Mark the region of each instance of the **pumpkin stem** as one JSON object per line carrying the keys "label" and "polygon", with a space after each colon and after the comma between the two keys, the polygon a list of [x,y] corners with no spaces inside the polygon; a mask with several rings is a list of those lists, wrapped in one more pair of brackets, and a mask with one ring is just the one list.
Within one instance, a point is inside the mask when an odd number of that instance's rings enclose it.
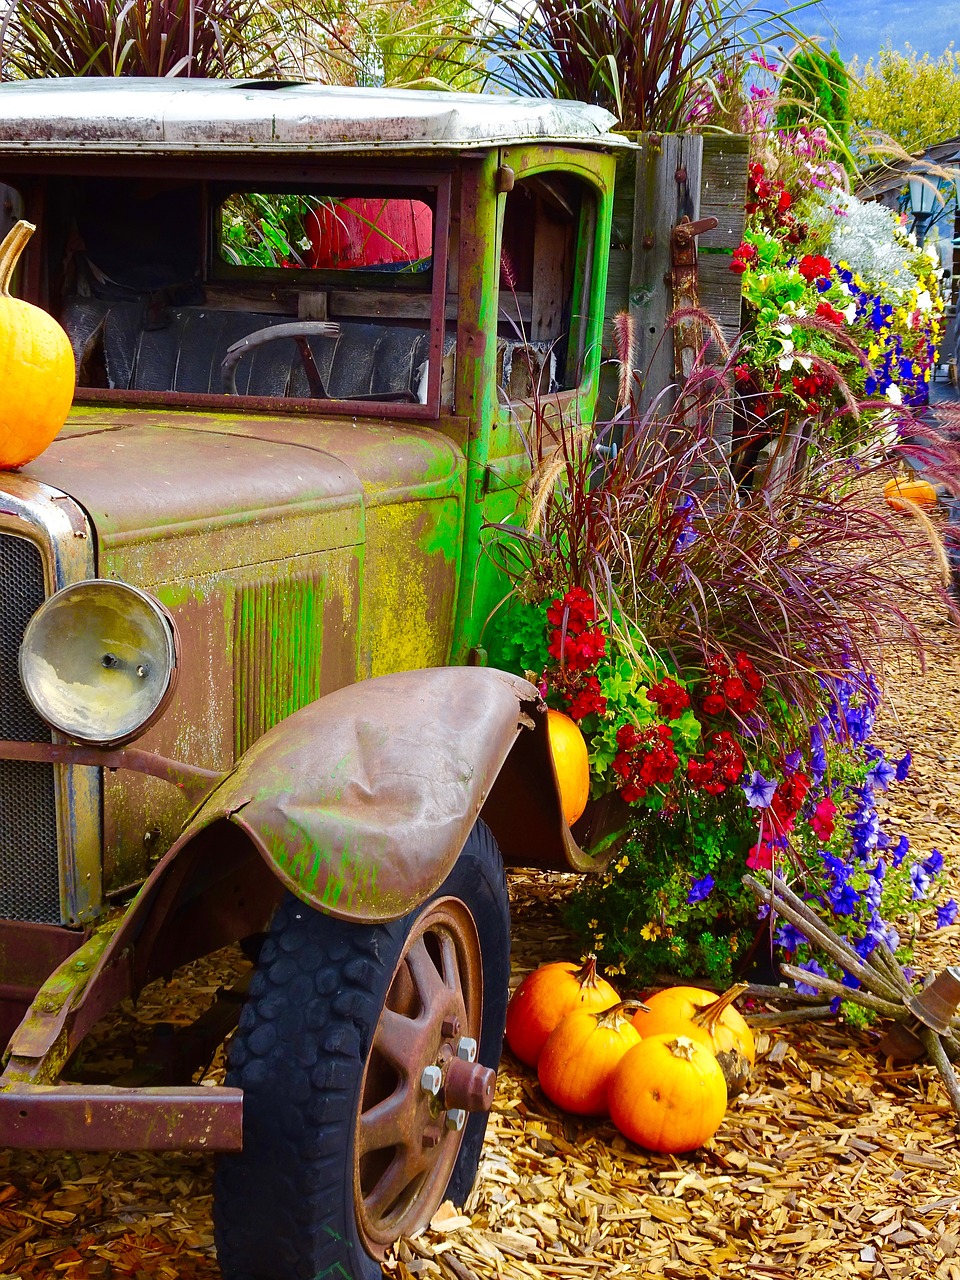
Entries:
{"label": "pumpkin stem", "polygon": [[597,971],[596,964],[597,958],[595,954],[591,953],[587,956],[581,968],[575,972],[574,976],[581,987],[593,989],[597,987]]}
{"label": "pumpkin stem", "polygon": [[593,1013],[599,1027],[610,1027],[615,1028],[632,1021],[626,1014],[626,1011],[637,1007],[637,1001],[622,1001],[607,1009]]}
{"label": "pumpkin stem", "polygon": [[707,1030],[708,1034],[713,1035],[715,1028],[726,1008],[748,988],[749,984],[744,982],[734,985],[714,1001],[700,1010],[694,1016],[692,1020],[695,1024]]}
{"label": "pumpkin stem", "polygon": [[9,298],[11,280],[19,259],[29,239],[36,229],[35,224],[20,219],[11,229],[0,244],[0,296]]}
{"label": "pumpkin stem", "polygon": [[679,1036],[677,1038],[667,1043],[666,1047],[673,1056],[688,1061],[692,1061],[696,1051],[699,1046],[693,1041],[687,1037]]}

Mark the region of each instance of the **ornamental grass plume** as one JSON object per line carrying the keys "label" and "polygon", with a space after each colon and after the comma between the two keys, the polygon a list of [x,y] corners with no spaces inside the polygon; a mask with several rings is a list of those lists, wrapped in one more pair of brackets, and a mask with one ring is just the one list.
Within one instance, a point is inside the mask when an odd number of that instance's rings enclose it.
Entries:
{"label": "ornamental grass plume", "polygon": [[0,78],[22,77],[77,76],[248,76],[269,74],[277,69],[270,36],[280,34],[274,10],[256,0],[5,0],[0,28]]}
{"label": "ornamental grass plume", "polygon": [[[881,671],[891,642],[921,651],[920,636],[906,609],[912,590],[904,559],[917,544],[917,530],[870,501],[889,465],[827,447],[810,450],[806,465],[772,478],[770,467],[757,467],[752,488],[739,487],[714,438],[717,425],[731,408],[735,350],[724,368],[709,368],[701,356],[674,396],[664,394],[642,415],[631,402],[615,421],[590,432],[535,405],[526,442],[534,472],[541,477],[536,521],[502,523],[488,528],[489,544],[524,601],[546,600],[574,587],[589,592],[606,624],[643,662],[644,654],[663,653],[677,670],[706,673],[709,654],[744,654],[785,701],[812,718],[820,714],[823,679],[844,670]],[[917,424],[906,409],[891,410],[902,434],[917,431]],[[621,439],[617,451],[596,448],[615,437]],[[856,402],[859,413],[878,407]]]}

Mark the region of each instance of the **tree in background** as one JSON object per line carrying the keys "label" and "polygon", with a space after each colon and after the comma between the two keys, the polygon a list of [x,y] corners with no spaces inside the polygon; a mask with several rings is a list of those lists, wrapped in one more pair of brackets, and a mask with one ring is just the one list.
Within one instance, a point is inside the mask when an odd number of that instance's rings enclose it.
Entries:
{"label": "tree in background", "polygon": [[921,58],[908,43],[902,53],[886,45],[875,62],[871,59],[861,68],[855,59],[850,65],[851,89],[850,97],[851,117],[854,122],[854,148],[865,156],[883,154],[886,138],[908,153],[916,153],[932,145],[960,135],[960,56],[951,45],[935,60],[925,53]]}
{"label": "tree in background", "polygon": [[835,47],[828,54],[811,44],[798,49],[786,61],[782,72],[776,120],[778,128],[794,131],[800,125],[812,125],[824,127],[831,141],[835,159],[845,161],[849,155],[850,127],[849,76]]}

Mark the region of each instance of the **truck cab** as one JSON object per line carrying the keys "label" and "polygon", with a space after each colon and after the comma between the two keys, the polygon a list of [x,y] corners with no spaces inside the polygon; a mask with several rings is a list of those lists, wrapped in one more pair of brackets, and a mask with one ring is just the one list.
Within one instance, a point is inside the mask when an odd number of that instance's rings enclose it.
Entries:
{"label": "truck cab", "polygon": [[[488,530],[522,510],[531,469],[530,429],[547,414],[588,422],[596,400],[616,153],[625,146],[601,108],[510,97],[321,87],[303,83],[88,78],[0,85],[0,232],[22,219],[37,226],[15,280],[16,293],[54,315],[68,334],[78,370],[73,410],[54,444],[20,470],[0,473],[0,1045],[0,1144],[57,1147],[199,1147],[221,1152],[216,1193],[218,1252],[226,1280],[333,1274],[368,1280],[394,1241],[426,1223],[444,1196],[464,1197],[475,1173],[504,1025],[509,936],[502,862],[588,869],[593,859],[562,818],[539,694],[528,682],[484,666],[483,627],[507,589]],[[74,1070],[85,1035],[122,999],[200,955],[239,942],[253,967],[236,995],[227,1084],[203,1087],[189,1049],[143,1065],[137,1083],[86,1084]],[[215,1006],[194,1042],[228,1035],[231,1016]]]}

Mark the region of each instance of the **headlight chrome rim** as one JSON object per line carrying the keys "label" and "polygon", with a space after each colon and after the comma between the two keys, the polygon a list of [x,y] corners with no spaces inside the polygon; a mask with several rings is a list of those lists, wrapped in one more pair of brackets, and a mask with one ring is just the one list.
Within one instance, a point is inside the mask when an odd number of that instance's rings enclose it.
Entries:
{"label": "headlight chrome rim", "polygon": [[180,643],[174,619],[167,609],[149,593],[121,581],[96,578],[68,585],[48,598],[31,619],[25,631],[19,653],[19,675],[27,697],[43,721],[70,741],[114,748],[141,736],[164,713],[176,686],[180,663]]}

